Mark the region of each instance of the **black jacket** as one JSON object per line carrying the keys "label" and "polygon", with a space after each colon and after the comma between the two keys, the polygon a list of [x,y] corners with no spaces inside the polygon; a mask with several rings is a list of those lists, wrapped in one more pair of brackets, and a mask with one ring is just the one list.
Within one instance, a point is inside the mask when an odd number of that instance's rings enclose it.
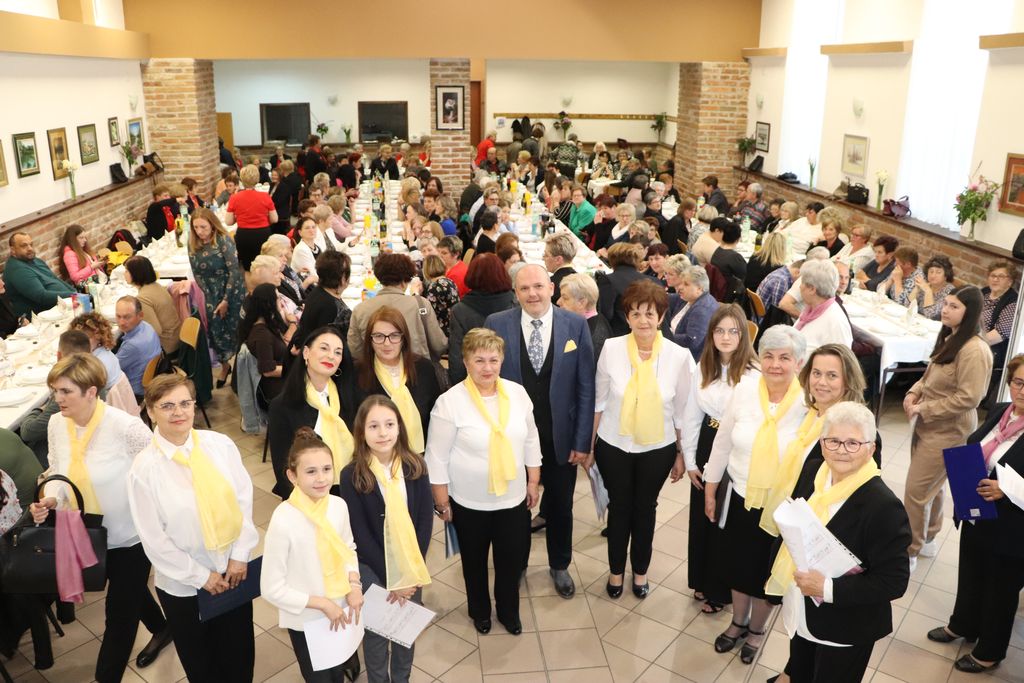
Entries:
{"label": "black jacket", "polygon": [[676,215],[663,224],[660,231],[660,238],[669,250],[669,256],[682,253],[679,242],[680,241],[687,245],[689,238],[689,229],[682,215]]}
{"label": "black jacket", "polygon": [[635,281],[650,277],[638,271],[633,266],[620,265],[610,273],[598,273],[596,278],[599,294],[597,311],[609,321],[611,329],[611,337],[628,334],[630,330],[625,315],[621,307],[621,298],[627,287]]}
{"label": "black jacket", "polygon": [[449,344],[448,349],[449,364],[448,371],[450,381],[452,385],[465,379],[467,375],[462,358],[462,342],[466,332],[477,327],[483,327],[485,319],[491,314],[511,308],[516,305],[513,292],[485,293],[471,290],[450,310],[450,325],[448,339]]}
{"label": "black jacket", "polygon": [[720,216],[728,216],[730,213],[730,206],[729,202],[720,188],[716,188],[709,194],[704,194],[706,203],[712,206],[718,210]]}
{"label": "black jacket", "polygon": [[341,164],[338,169],[337,176],[346,190],[357,188],[357,180],[356,167],[351,164]]}
{"label": "black jacket", "polygon": [[[1024,544],[1020,543],[1024,535],[1024,511],[1004,496],[996,502],[998,518],[990,520],[980,520],[975,522],[977,529],[982,532],[981,536],[994,554],[1015,557],[1024,557]],[[966,443],[980,443],[996,426],[1009,404],[1001,403],[990,410],[985,422],[973,433],[967,437]],[[1024,438],[1018,438],[1001,459],[1000,464],[1013,469],[1019,473],[1024,474]],[[992,477],[997,479],[997,474],[993,473]]]}
{"label": "black jacket", "polygon": [[[418,358],[415,363],[416,377],[416,384],[408,383],[408,388],[420,415],[422,431],[425,439],[428,431],[430,414],[435,402],[442,392],[438,380],[433,362],[426,358]],[[362,403],[368,396],[376,394],[388,395],[378,380],[374,375],[372,385],[365,389],[357,383],[356,392],[358,405]]]}
{"label": "black jacket", "polygon": [[278,215],[279,222],[288,221],[297,208],[301,186],[301,178],[297,173],[293,172],[281,178],[279,183],[274,187],[271,197]]}
{"label": "black jacket", "polygon": [[175,229],[175,220],[180,214],[179,206],[176,199],[171,198],[151,203],[148,207],[145,222],[148,237],[151,241],[159,239]]}
{"label": "black jacket", "polygon": [[0,295],[0,338],[5,338],[15,332],[19,327],[19,318],[14,312],[12,307],[6,295]]}
{"label": "black jacket", "polygon": [[601,351],[605,342],[611,335],[611,327],[607,320],[599,313],[587,319],[593,343],[595,363],[600,359]]}
{"label": "black jacket", "polygon": [[371,176],[378,173],[383,177],[393,180],[400,180],[400,175],[397,163],[394,157],[389,158],[386,162],[378,157],[371,162],[370,171]]}

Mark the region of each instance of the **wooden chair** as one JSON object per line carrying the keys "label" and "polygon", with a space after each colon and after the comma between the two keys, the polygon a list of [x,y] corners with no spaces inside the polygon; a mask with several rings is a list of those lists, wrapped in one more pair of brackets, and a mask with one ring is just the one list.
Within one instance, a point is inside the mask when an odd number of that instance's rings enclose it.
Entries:
{"label": "wooden chair", "polygon": [[759,329],[757,324],[753,321],[747,319],[746,323],[748,327],[748,330],[751,341],[753,341],[757,336]]}
{"label": "wooden chair", "polygon": [[161,353],[154,357],[147,363],[142,379],[142,383],[143,389],[147,388],[157,374],[158,367],[163,357],[163,353],[161,350]]}
{"label": "wooden chair", "polygon": [[[180,342],[194,350],[198,349],[199,336],[201,329],[200,321],[197,317],[191,316],[183,321],[180,329],[179,336]],[[182,368],[177,368],[178,371],[183,373],[190,379],[194,381],[196,373],[200,371],[209,364],[209,356],[207,352],[206,359],[206,364],[199,362],[190,375]],[[201,402],[197,400],[196,404],[205,419],[208,429],[212,426],[205,409],[205,405]]]}
{"label": "wooden chair", "polygon": [[764,316],[766,310],[763,302],[757,293],[747,288],[746,292],[755,314],[760,318]]}
{"label": "wooden chair", "polygon": [[685,241],[681,240],[682,239],[677,239],[677,244],[680,250],[680,253],[684,255],[688,254],[688,247]]}
{"label": "wooden chair", "polygon": [[472,248],[468,248],[463,257],[463,262],[468,265],[472,259],[475,254],[475,250]]}

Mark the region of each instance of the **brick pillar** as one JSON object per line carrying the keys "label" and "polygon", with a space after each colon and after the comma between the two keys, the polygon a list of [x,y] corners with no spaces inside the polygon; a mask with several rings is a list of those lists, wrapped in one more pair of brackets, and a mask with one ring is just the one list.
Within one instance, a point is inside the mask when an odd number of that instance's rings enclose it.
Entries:
{"label": "brick pillar", "polygon": [[212,62],[208,60],[152,58],[142,66],[142,73],[148,131],[147,151],[157,151],[165,166],[165,177],[168,182],[176,182],[186,175],[199,181],[201,194],[206,197],[210,196],[219,177],[218,139]]}
{"label": "brick pillar", "polygon": [[[470,122],[477,113],[472,110],[470,96],[470,59],[431,59],[429,64],[430,88],[430,133],[432,144],[432,174],[439,176],[444,184],[446,194],[457,200],[470,178],[470,165],[473,160],[471,156]],[[437,130],[437,124],[435,86],[462,86],[464,93],[464,130]]]}
{"label": "brick pillar", "polygon": [[747,103],[750,84],[749,65],[743,62],[680,63],[680,74],[675,165],[676,163],[675,185],[682,194],[695,195],[701,192],[701,179],[709,174],[718,175],[721,187],[728,187],[732,174],[732,167],[739,161],[736,140],[747,134]]}

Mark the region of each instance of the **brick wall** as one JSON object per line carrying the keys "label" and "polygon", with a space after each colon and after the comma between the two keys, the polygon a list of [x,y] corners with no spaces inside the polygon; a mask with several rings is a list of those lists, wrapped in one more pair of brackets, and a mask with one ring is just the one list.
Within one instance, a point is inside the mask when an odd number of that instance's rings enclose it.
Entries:
{"label": "brick wall", "polygon": [[187,175],[200,182],[200,194],[207,197],[211,194],[219,177],[218,142],[212,61],[207,60],[185,59],[159,59],[153,58],[142,66],[143,85],[148,125],[148,150],[158,152],[164,164],[168,181],[176,182]]}
{"label": "brick wall", "polygon": [[[458,200],[470,177],[470,165],[473,160],[470,138],[470,122],[475,114],[472,110],[470,98],[470,59],[431,59],[429,66],[430,83],[429,87],[432,152],[431,173],[440,177],[444,185],[446,193]],[[462,86],[464,90],[464,115],[465,127],[463,131],[437,130],[435,86]]]}
{"label": "brick wall", "polygon": [[710,173],[722,179],[731,176],[731,168],[738,158],[735,140],[747,134],[747,104],[750,81],[748,64],[743,62],[680,63],[679,97],[675,160],[676,167],[675,184],[681,193],[694,194],[700,190],[700,180]]}

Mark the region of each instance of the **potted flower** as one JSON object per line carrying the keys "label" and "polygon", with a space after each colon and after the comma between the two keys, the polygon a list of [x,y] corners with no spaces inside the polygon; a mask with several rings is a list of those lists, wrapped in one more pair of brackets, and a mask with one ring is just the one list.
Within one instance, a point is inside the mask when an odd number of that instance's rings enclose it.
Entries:
{"label": "potted flower", "polygon": [[120,147],[121,153],[122,155],[128,163],[128,175],[132,176],[132,169],[133,165],[142,154],[142,149],[129,141],[124,143]]}
{"label": "potted flower", "polygon": [[568,132],[572,125],[572,121],[565,111],[561,111],[553,124],[555,129],[562,131],[564,139],[567,139]]}
{"label": "potted flower", "polygon": [[662,134],[667,124],[667,112],[663,112],[654,116],[654,121],[650,127],[656,132],[658,144],[660,143],[662,138]]}
{"label": "potted flower", "polygon": [[325,138],[328,132],[329,128],[326,123],[321,122],[317,124],[315,131],[319,137]]}
{"label": "potted flower", "polygon": [[737,139],[737,148],[740,154],[740,165],[745,167],[747,156],[756,151],[756,140],[752,135],[747,137],[742,137]]}
{"label": "potted flower", "polygon": [[352,143],[351,142],[352,127],[351,124],[347,124],[340,127],[345,137],[346,144]]}
{"label": "potted flower", "polygon": [[78,164],[68,159],[65,159],[60,162],[61,169],[67,172],[67,176],[70,182],[71,196],[72,200],[76,199],[77,195],[75,180],[75,172],[80,168]]}
{"label": "potted flower", "polygon": [[[969,179],[968,185],[958,195],[954,207],[957,213],[957,219],[961,229],[961,235],[970,241],[974,241],[976,222],[987,220],[987,210],[1000,188],[1000,184],[991,181],[978,173],[981,163]],[[967,225],[968,221],[970,225],[968,229]],[[977,180],[973,179],[976,174]]]}

